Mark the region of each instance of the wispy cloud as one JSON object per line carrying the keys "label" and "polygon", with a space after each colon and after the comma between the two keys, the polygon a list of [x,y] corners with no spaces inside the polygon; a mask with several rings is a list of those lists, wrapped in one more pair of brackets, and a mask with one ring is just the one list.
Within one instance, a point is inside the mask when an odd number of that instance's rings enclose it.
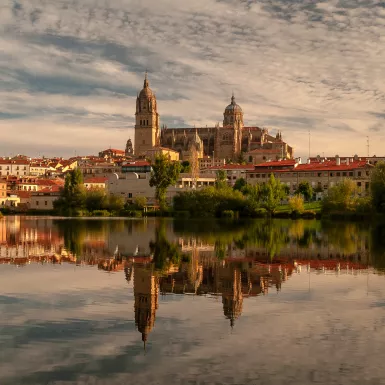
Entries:
{"label": "wispy cloud", "polygon": [[[83,0],[46,2],[42,0],[31,0],[27,2],[9,1],[0,6],[1,39],[0,66],[0,102],[2,142],[0,152],[18,152],[20,144],[18,138],[31,131],[31,146],[43,150],[51,143],[66,156],[75,141],[64,132],[68,129],[80,139],[86,137],[93,138],[78,146],[78,152],[96,152],[106,143],[121,148],[129,136],[133,137],[133,119],[136,93],[142,84],[143,71],[148,67],[152,87],[157,93],[161,122],[170,125],[206,125],[221,121],[223,111],[233,90],[244,111],[246,123],[281,129],[286,140],[295,146],[298,155],[307,155],[307,130],[312,130],[312,153],[364,154],[366,134],[372,137],[372,152],[381,155],[381,140],[385,139],[382,116],[385,99],[385,86],[381,78],[385,70],[385,47],[383,33],[385,25],[385,8],[375,0],[310,1],[258,0],[239,1],[231,0],[197,0],[190,2],[171,0],[127,0],[109,1]],[[52,133],[60,137],[60,143]]]}

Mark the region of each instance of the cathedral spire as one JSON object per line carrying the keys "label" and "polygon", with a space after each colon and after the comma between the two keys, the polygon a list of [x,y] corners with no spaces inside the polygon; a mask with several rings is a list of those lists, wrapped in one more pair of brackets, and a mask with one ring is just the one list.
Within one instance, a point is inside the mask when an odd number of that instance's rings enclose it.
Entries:
{"label": "cathedral spire", "polygon": [[234,105],[236,104],[235,101],[234,91],[233,90],[231,100],[231,104]]}
{"label": "cathedral spire", "polygon": [[144,88],[145,88],[149,87],[148,74],[148,72],[146,68],[145,75],[144,84]]}

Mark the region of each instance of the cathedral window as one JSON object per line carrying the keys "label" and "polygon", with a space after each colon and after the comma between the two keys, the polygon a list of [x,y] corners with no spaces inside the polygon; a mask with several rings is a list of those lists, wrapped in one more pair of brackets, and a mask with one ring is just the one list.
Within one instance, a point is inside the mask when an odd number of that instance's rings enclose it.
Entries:
{"label": "cathedral window", "polygon": [[140,127],[142,124],[142,120],[140,120]]}
{"label": "cathedral window", "polygon": [[149,125],[148,120],[146,121],[147,123],[147,127]]}

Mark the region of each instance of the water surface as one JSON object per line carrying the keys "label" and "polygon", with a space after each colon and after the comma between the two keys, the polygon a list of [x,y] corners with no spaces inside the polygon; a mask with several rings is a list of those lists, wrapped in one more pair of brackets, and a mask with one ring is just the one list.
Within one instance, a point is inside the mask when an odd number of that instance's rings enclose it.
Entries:
{"label": "water surface", "polygon": [[9,217],[0,220],[0,384],[306,384],[383,384],[385,376],[383,361],[385,333],[384,227],[357,223],[322,223],[318,221],[260,220],[240,223],[160,220],[59,220],[50,218]]}

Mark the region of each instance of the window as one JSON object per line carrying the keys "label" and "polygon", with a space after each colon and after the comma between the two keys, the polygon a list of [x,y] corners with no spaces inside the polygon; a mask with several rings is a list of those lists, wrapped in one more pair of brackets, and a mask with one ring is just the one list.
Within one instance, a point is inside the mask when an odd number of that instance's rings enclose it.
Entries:
{"label": "window", "polygon": [[49,205],[48,204],[48,201],[45,201],[45,206]]}
{"label": "window", "polygon": [[140,120],[140,127],[142,124],[142,120]]}
{"label": "window", "polygon": [[338,172],[336,173],[337,177],[340,177],[342,175],[340,174],[342,173]]}
{"label": "window", "polygon": [[132,198],[132,193],[128,193],[128,198]]}
{"label": "window", "polygon": [[36,201],[36,206],[39,206],[39,201]]}
{"label": "window", "polygon": [[146,122],[147,126],[149,125],[148,119]]}
{"label": "window", "polygon": [[353,172],[349,172],[349,176],[353,176]]}
{"label": "window", "polygon": [[343,176],[347,176],[347,173],[345,172],[343,172]]}
{"label": "window", "polygon": [[358,172],[358,177],[361,177],[361,171]]}
{"label": "window", "polygon": [[145,144],[145,140],[143,140],[142,142],[143,146]]}

